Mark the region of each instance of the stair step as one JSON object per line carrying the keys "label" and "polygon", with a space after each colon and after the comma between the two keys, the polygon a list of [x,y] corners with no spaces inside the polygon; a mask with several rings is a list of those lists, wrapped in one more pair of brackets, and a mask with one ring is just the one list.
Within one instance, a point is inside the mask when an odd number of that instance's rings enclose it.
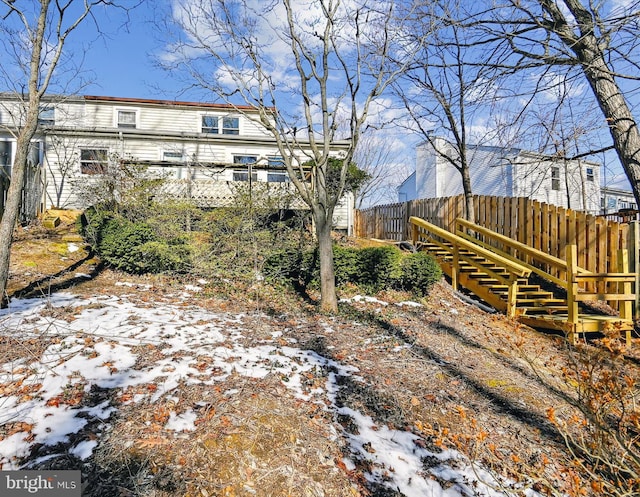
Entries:
{"label": "stair step", "polygon": [[565,299],[549,298],[537,298],[535,299],[518,299],[518,304],[525,306],[529,305],[531,306],[544,307],[548,305],[564,305],[566,309],[567,302]]}
{"label": "stair step", "polygon": [[[509,287],[508,285],[500,284],[501,283],[495,284],[489,284],[481,281],[484,286],[495,292],[498,291],[508,291]],[[524,293],[532,291],[535,292],[540,291],[539,285],[525,285],[519,284],[518,287],[519,292],[523,292]],[[552,292],[548,292],[549,294]]]}
{"label": "stair step", "polygon": [[[488,277],[487,273],[482,272],[475,270],[477,271],[473,272],[463,271],[471,278],[476,279],[480,279]],[[509,277],[509,273],[508,272],[496,271],[492,271],[496,274],[503,277],[507,278]]]}
{"label": "stair step", "polygon": [[527,315],[539,315],[550,314],[563,313],[567,313],[567,306],[554,306],[534,307],[530,307],[526,306],[519,309],[524,310]]}

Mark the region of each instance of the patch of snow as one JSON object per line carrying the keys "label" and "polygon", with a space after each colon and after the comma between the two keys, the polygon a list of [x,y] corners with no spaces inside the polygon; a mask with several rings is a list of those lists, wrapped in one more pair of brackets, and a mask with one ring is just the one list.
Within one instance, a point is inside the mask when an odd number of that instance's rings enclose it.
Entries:
{"label": "patch of snow", "polygon": [[88,441],[83,441],[77,444],[76,446],[69,450],[70,454],[75,456],[82,460],[84,460],[88,458],[92,455],[93,451],[98,444],[98,442],[94,440],[86,440]]}
{"label": "patch of snow", "polygon": [[196,428],[195,422],[197,418],[197,414],[191,410],[189,410],[177,415],[174,411],[170,413],[170,417],[165,426],[165,429],[174,431],[179,432],[190,431],[194,431]]}
{"label": "patch of snow", "polygon": [[350,298],[346,298],[340,299],[340,302],[350,303],[351,302],[361,302],[377,304],[384,306],[388,305],[388,302],[383,301],[378,299],[374,297],[368,296],[357,295]]}
{"label": "patch of snow", "polygon": [[423,304],[417,302],[409,301],[402,301],[404,302],[399,302],[394,305],[396,305],[400,307],[405,307],[403,306],[410,307],[423,307]]}
{"label": "patch of snow", "polygon": [[79,250],[79,246],[77,244],[70,242],[69,242],[67,246],[67,249],[69,253],[73,253]]}

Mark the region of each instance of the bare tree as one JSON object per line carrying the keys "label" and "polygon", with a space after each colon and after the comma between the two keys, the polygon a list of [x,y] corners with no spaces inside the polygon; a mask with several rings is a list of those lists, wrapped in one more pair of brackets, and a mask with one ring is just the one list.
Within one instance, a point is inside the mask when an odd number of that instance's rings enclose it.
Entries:
{"label": "bare tree", "polygon": [[[172,16],[175,40],[164,60],[165,66],[187,75],[188,84],[210,91],[218,98],[234,106],[236,111],[247,119],[255,121],[273,137],[293,184],[311,211],[319,250],[321,289],[321,307],[329,312],[337,309],[331,234],[333,212],[344,191],[348,168],[358,144],[361,130],[368,116],[371,104],[403,70],[403,64],[391,66],[388,62],[392,51],[402,60],[407,56],[407,45],[401,43],[399,32],[393,32],[397,3],[389,1],[349,0],[311,0],[307,2],[288,0],[257,2],[250,0],[188,0],[175,8]],[[329,181],[330,161],[338,140],[342,140],[342,164],[338,182]],[[303,164],[311,162],[311,183],[305,180],[308,174]]]}
{"label": "bare tree", "polygon": [[465,15],[460,3],[443,0],[439,2],[420,2],[419,14],[413,22],[415,36],[422,36],[426,32],[433,31],[431,43],[422,45],[422,49],[412,64],[394,86],[396,92],[411,120],[410,126],[432,147],[438,157],[455,168],[459,172],[465,201],[465,214],[467,219],[473,221],[475,215],[470,170],[470,139],[478,140],[480,135],[471,130],[475,126],[479,129],[478,122],[494,103],[496,68],[485,64],[478,64],[479,59],[488,55],[475,47],[474,30],[466,29],[455,21]]}
{"label": "bare tree", "polygon": [[530,71],[536,67],[554,67],[570,75],[580,74],[585,77],[601,110],[612,138],[613,145],[633,189],[636,201],[640,203],[640,134],[630,98],[637,89],[637,83],[640,79],[640,39],[637,35],[639,29],[640,15],[639,2],[586,2],[579,0],[509,0],[493,7],[490,12],[476,13],[469,16],[467,26],[482,27],[487,35],[485,43],[499,43],[512,54],[512,59],[500,61],[501,67],[507,71],[518,69]]}
{"label": "bare tree", "polygon": [[392,203],[397,201],[397,187],[410,173],[411,168],[404,157],[401,147],[405,146],[398,137],[386,129],[367,128],[361,135],[354,157],[354,162],[367,173],[368,177],[355,192],[355,205],[356,209],[384,203]]}
{"label": "bare tree", "polygon": [[[0,0],[0,33],[5,37],[2,76],[21,87],[21,91],[16,93],[17,100],[24,111],[19,121],[15,123],[16,149],[6,203],[0,224],[0,305],[5,306],[8,300],[5,290],[9,272],[10,250],[14,228],[19,215],[31,142],[37,131],[41,100],[52,83],[55,72],[64,56],[63,50],[68,38],[85,20],[93,18],[93,11],[99,6],[114,6],[113,2],[106,0],[65,0],[61,1],[41,0]],[[17,72],[10,73],[8,67],[13,67]],[[12,60],[15,65],[5,61]]]}

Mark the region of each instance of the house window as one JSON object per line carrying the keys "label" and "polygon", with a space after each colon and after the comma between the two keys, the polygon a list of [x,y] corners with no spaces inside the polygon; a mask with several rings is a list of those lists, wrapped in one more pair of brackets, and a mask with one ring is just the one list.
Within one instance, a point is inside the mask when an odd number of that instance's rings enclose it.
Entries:
{"label": "house window", "polygon": [[592,182],[594,181],[594,169],[592,168],[587,168],[586,171],[586,180]]}
{"label": "house window", "polygon": [[136,122],[137,114],[135,111],[131,111],[117,110],[117,128],[136,128]]}
{"label": "house window", "polygon": [[40,106],[39,110],[38,119],[38,124],[44,126],[51,126],[55,125],[55,108],[52,106]]}
{"label": "house window", "polygon": [[223,117],[223,134],[232,135],[239,135],[239,117]]}
{"label": "house window", "polygon": [[270,156],[272,157],[268,157],[268,168],[271,169],[285,169],[286,167],[284,161],[284,159],[280,156]]}
{"label": "house window", "polygon": [[0,166],[10,166],[12,161],[12,142],[8,141],[0,141]]}
{"label": "house window", "polygon": [[219,126],[218,122],[219,120],[217,116],[202,116],[201,129],[201,133],[218,134],[219,132]]}
{"label": "house window", "polygon": [[277,172],[273,171],[275,172],[268,172],[267,177],[267,181],[269,182],[280,183],[289,182],[289,177],[287,173],[285,172]]}
{"label": "house window", "polygon": [[[247,168],[242,170],[238,169],[233,171],[233,181],[249,181],[249,165],[254,165],[257,161],[257,156],[239,155],[235,155],[233,158],[233,164],[246,164]],[[253,182],[257,181],[257,173],[252,171],[251,176],[251,181]]]}
{"label": "house window", "polygon": [[[234,170],[233,173],[233,181],[235,181],[244,182],[249,181],[249,175],[248,170]],[[253,172],[251,174],[251,181],[253,182],[257,182],[257,173]]]}
{"label": "house window", "polygon": [[257,156],[241,155],[234,155],[233,159],[233,163],[236,164],[255,164],[257,161]]}
{"label": "house window", "polygon": [[93,175],[103,174],[107,172],[108,160],[108,149],[81,149],[80,154],[80,169],[82,174]]}
{"label": "house window", "polygon": [[560,189],[560,171],[559,167],[553,166],[552,168],[551,166],[552,186],[552,190],[559,191]]}
{"label": "house window", "polygon": [[183,159],[183,155],[182,151],[164,151],[163,154],[163,160],[166,161],[182,161]]}

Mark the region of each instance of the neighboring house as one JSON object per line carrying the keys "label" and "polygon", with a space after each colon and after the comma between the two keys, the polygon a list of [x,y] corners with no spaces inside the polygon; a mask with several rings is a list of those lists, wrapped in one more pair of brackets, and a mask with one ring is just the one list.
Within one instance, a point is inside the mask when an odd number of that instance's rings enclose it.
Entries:
{"label": "neighboring house", "polygon": [[637,210],[636,200],[632,191],[608,187],[601,187],[601,214],[604,215],[612,214],[627,210]]}
{"label": "neighboring house", "polygon": [[[308,209],[295,192],[273,137],[257,120],[257,111],[245,106],[113,97],[79,96],[45,98],[40,108],[38,133],[35,138],[31,162],[44,189],[42,196],[43,207],[82,208],[87,206],[75,185],[80,185],[106,173],[113,164],[132,164],[145,166],[146,170],[166,178],[162,188],[168,195],[189,200],[202,207],[217,207],[231,205],[239,188],[268,191],[282,198],[288,198],[286,209]],[[15,152],[15,140],[13,132],[23,119],[24,107],[15,94],[0,94],[0,172],[9,175]],[[335,228],[350,231],[353,224],[353,201],[348,194],[337,208],[334,218]],[[349,142],[334,143],[333,152],[337,158]],[[302,155],[300,162],[308,160]],[[256,119],[250,119],[256,111]]]}
{"label": "neighboring house", "polygon": [[[515,148],[507,148],[475,145],[467,150],[472,190],[472,194],[505,197],[523,197],[576,210],[583,210],[597,214],[600,210],[600,167],[597,163],[575,160],[564,160]],[[399,201],[403,202],[414,199],[447,197],[463,194],[460,172],[443,156],[455,157],[454,149],[444,138],[433,138],[434,145],[427,141],[420,144],[417,149],[416,170],[398,187]]]}

